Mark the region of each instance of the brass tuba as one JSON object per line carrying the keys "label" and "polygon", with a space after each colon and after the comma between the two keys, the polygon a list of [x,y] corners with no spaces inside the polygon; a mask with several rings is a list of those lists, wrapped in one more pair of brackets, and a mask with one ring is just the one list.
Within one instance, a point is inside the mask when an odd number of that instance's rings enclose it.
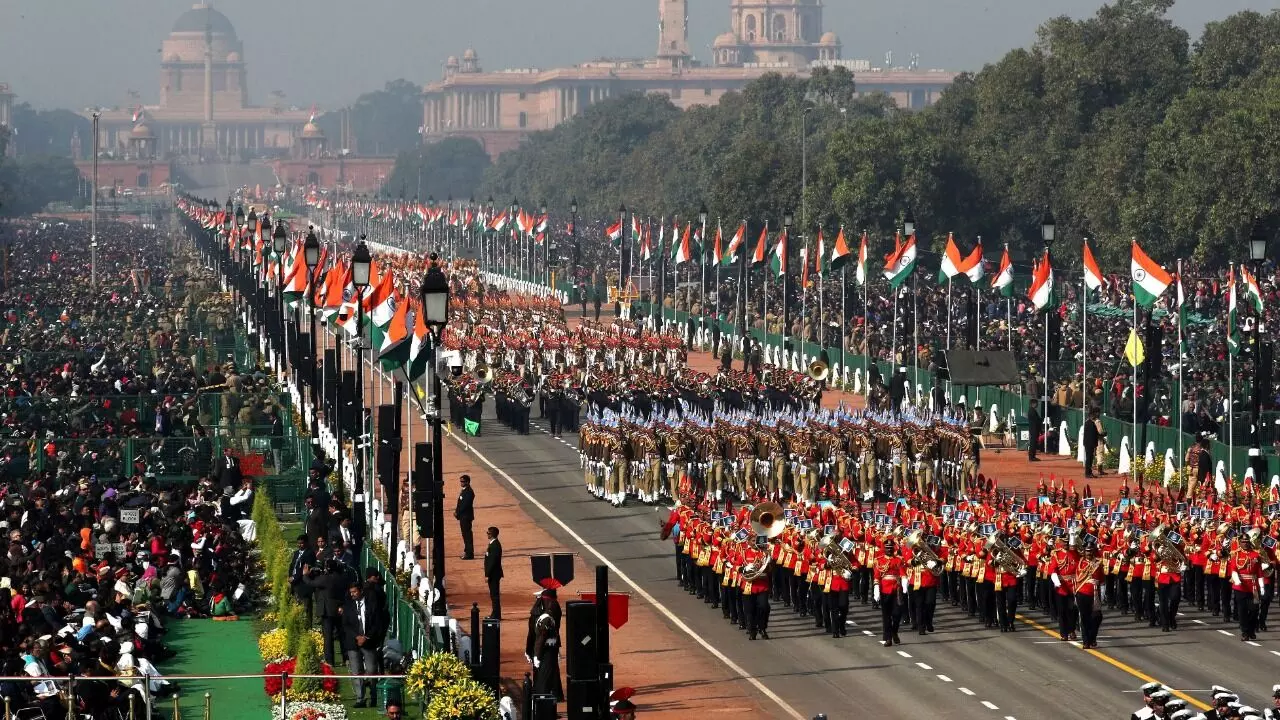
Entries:
{"label": "brass tuba", "polygon": [[779,504],[772,502],[762,502],[754,507],[750,514],[750,522],[754,533],[758,536],[762,535],[767,537],[771,540],[782,534],[785,530],[784,513],[783,509]]}
{"label": "brass tuba", "polygon": [[816,382],[821,382],[827,379],[830,373],[829,365],[820,359],[816,359],[809,364],[807,371],[808,377]]}
{"label": "brass tuba", "polygon": [[486,385],[492,383],[494,376],[494,371],[490,366],[484,363],[481,363],[476,365],[472,372],[474,378],[480,383]]}
{"label": "brass tuba", "polygon": [[1160,561],[1171,566],[1180,572],[1187,567],[1187,559],[1180,549],[1168,537],[1170,530],[1167,525],[1161,524],[1151,531],[1148,537]]}
{"label": "brass tuba", "polygon": [[943,564],[941,560],[928,545],[922,529],[917,529],[910,532],[904,539],[904,545],[912,551],[911,564],[922,567],[935,576],[940,576],[943,571]]}
{"label": "brass tuba", "polygon": [[823,536],[819,542],[819,547],[822,551],[827,564],[828,569],[838,573],[846,580],[851,579],[854,569],[840,545],[842,534],[838,532]]}
{"label": "brass tuba", "polygon": [[983,546],[991,556],[995,565],[1003,572],[1014,575],[1021,575],[1027,567],[1026,559],[1017,551],[1009,547],[998,531],[989,536]]}

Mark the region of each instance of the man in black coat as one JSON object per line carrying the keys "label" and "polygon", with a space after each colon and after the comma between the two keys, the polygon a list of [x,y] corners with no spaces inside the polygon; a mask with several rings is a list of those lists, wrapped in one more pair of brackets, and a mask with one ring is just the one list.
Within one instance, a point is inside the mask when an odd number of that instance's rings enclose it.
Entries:
{"label": "man in black coat", "polygon": [[312,589],[316,611],[321,618],[323,635],[322,654],[325,662],[330,665],[334,665],[333,643],[336,635],[339,642],[344,642],[343,634],[339,632],[341,617],[340,611],[344,603],[344,592],[348,585],[343,569],[336,560],[330,559],[325,562],[323,573],[313,572],[306,580],[306,584]]}
{"label": "man in black coat", "polygon": [[328,538],[328,508],[323,506],[317,506],[308,498],[306,502],[308,513],[305,523],[306,535],[313,546]]}
{"label": "man in black coat", "polygon": [[501,618],[500,582],[503,577],[502,556],[502,547],[498,539],[499,531],[497,527],[491,526],[486,529],[488,544],[484,557],[484,565],[485,577],[488,585],[492,609],[490,618],[497,619]]}
{"label": "man in black coat", "polygon": [[233,455],[230,447],[223,447],[223,456],[219,463],[218,474],[219,485],[223,487],[229,487],[234,488],[239,487],[242,479],[240,460]]}
{"label": "man in black coat", "polygon": [[[382,624],[376,602],[365,597],[362,584],[352,582],[348,589],[348,597],[341,611],[344,642],[347,649],[347,656],[356,698],[355,707],[376,706],[376,684],[372,681],[364,680],[362,676],[376,672],[377,649],[381,646],[387,628]],[[366,689],[369,700],[366,705]]]}
{"label": "man in black coat", "polygon": [[1028,435],[1028,460],[1032,462],[1038,462],[1037,452],[1039,448],[1040,438],[1040,433],[1045,432],[1043,425],[1043,419],[1040,413],[1038,398],[1032,397],[1029,401],[1027,413]]}
{"label": "man in black coat", "polygon": [[[1083,433],[1085,477],[1094,477],[1095,459],[1099,443],[1105,438],[1105,434],[1102,430],[1098,410],[1095,408],[1090,410],[1089,416],[1083,428]],[[1098,468],[1098,474],[1102,474],[1102,469]]]}
{"label": "man in black coat", "polygon": [[307,624],[309,628],[312,623],[312,594],[311,587],[305,583],[305,578],[311,567],[316,566],[316,556],[309,544],[306,535],[300,535],[297,539],[297,545],[290,562],[289,581],[294,596],[305,606]]}
{"label": "man in black coat", "polygon": [[472,525],[474,520],[474,492],[471,487],[471,480],[469,475],[463,474],[459,480],[461,488],[457,501],[454,514],[459,523],[461,535],[463,542],[463,553],[460,559],[467,560],[474,559],[474,545]]}

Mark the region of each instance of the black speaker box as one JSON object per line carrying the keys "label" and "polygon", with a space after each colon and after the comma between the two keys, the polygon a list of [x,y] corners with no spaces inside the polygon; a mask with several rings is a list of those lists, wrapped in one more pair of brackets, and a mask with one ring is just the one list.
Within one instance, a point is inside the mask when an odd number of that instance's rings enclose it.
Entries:
{"label": "black speaker box", "polygon": [[570,679],[585,679],[596,680],[598,673],[598,642],[596,636],[596,607],[594,603],[585,601],[569,601],[564,607],[565,631],[566,673]]}

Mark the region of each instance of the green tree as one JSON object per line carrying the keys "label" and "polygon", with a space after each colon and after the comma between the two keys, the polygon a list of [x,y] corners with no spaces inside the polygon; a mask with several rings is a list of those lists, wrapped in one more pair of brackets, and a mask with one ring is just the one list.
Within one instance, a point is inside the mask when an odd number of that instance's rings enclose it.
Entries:
{"label": "green tree", "polygon": [[21,103],[13,107],[12,122],[14,132],[11,139],[16,155],[28,155],[71,156],[71,140],[78,132],[81,142],[83,159],[88,158],[91,152],[92,128],[90,120],[66,109],[36,110],[27,103]]}
{"label": "green tree", "polygon": [[70,202],[76,199],[79,188],[79,172],[68,157],[36,156],[20,156],[15,159],[0,159],[0,216],[20,216],[38,212],[51,202]]}
{"label": "green tree", "polygon": [[474,196],[483,181],[485,173],[492,164],[488,155],[478,142],[470,138],[455,137],[446,139],[399,154],[393,172],[382,188],[385,196],[423,199],[430,197],[442,200],[450,196],[461,199]]}
{"label": "green tree", "polygon": [[[420,86],[403,79],[398,79],[387,83],[383,89],[361,95],[354,104],[346,108],[348,127],[356,146],[352,150],[363,154],[392,155],[415,150],[420,144],[419,129],[424,118]],[[342,110],[325,113],[317,118],[317,123],[325,133],[332,148],[342,142]]]}

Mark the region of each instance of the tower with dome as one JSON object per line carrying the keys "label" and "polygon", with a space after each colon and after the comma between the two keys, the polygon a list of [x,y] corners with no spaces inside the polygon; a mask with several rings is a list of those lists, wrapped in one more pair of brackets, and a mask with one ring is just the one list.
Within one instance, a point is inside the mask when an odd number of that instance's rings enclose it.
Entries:
{"label": "tower with dome", "polygon": [[[177,17],[168,36],[161,43],[158,93],[153,104],[140,97],[118,107],[101,110],[99,142],[102,153],[128,160],[142,149],[159,159],[197,158],[202,160],[235,159],[249,157],[288,157],[303,152],[303,135],[312,113],[300,107],[284,105],[277,93],[274,106],[252,105],[245,48],[229,18],[209,3],[197,3]],[[316,152],[315,135],[319,128],[313,128],[305,145],[309,152]],[[82,113],[88,118],[92,108]],[[144,135],[147,143],[137,142]]]}

